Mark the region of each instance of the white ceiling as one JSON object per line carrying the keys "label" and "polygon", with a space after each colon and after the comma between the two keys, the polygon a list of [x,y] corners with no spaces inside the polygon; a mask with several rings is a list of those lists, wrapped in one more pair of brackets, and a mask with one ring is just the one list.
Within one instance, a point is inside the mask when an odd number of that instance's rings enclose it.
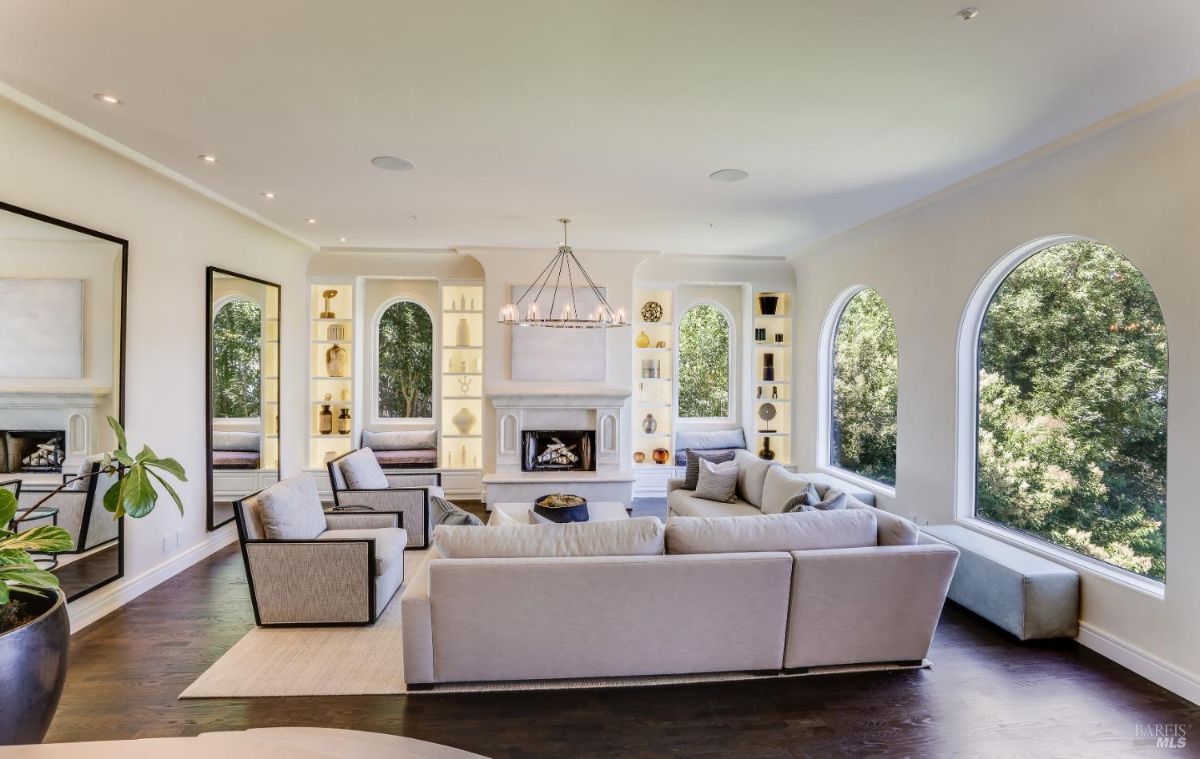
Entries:
{"label": "white ceiling", "polygon": [[[196,3],[153,0],[5,0],[0,6],[0,80],[320,245],[365,247],[554,246],[559,215],[573,216],[572,241],[582,248],[636,249],[698,254],[784,255],[1064,136],[1200,75],[1200,3],[1189,0],[861,0],[694,1],[430,0],[205,0]],[[382,172],[368,162],[379,153],[401,156],[417,164],[409,173]],[[708,173],[727,166],[749,170],[750,178],[734,185],[708,181]],[[962,23],[954,15],[968,1],[980,6],[978,19]],[[93,92],[113,92],[126,102],[117,108],[94,101]],[[220,157],[211,167],[195,159],[202,152]]]}

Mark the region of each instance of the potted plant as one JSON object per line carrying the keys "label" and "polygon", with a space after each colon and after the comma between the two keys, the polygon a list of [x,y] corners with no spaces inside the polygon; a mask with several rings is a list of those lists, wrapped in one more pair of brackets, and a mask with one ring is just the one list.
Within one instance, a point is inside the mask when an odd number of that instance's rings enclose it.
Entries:
{"label": "potted plant", "polygon": [[17,532],[21,519],[71,484],[98,474],[120,475],[103,497],[103,505],[117,520],[126,514],[137,519],[153,512],[158,496],[156,483],[170,495],[182,514],[182,501],[163,473],[186,482],[185,470],[175,459],[159,457],[146,445],[136,457],[128,453],[125,432],[114,418],[107,419],[117,438],[117,449],[104,454],[99,469],[70,479],[20,514],[16,497],[8,490],[0,489],[0,683],[0,745],[39,743],[44,738],[56,709],[66,675],[70,630],[65,597],[54,574],[38,566],[30,552],[53,553],[72,549],[71,535],[57,526],[41,526]]}

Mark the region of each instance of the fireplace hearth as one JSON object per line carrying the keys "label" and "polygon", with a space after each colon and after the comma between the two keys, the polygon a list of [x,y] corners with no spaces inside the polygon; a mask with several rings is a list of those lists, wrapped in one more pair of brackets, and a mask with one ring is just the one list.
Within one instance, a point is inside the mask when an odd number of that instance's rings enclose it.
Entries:
{"label": "fireplace hearth", "polygon": [[522,438],[522,470],[526,472],[553,471],[595,471],[596,465],[594,452],[595,444],[595,433],[591,430],[524,430]]}

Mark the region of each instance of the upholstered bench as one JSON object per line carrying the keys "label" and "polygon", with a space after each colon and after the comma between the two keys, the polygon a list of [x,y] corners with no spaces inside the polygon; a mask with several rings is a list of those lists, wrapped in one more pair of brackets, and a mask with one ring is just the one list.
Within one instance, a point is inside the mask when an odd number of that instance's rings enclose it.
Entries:
{"label": "upholstered bench", "polygon": [[950,599],[1023,640],[1077,636],[1078,630],[1079,604],[1079,577],[1075,571],[999,540],[957,525],[922,526],[921,543],[947,543],[959,549],[960,557],[947,595]]}

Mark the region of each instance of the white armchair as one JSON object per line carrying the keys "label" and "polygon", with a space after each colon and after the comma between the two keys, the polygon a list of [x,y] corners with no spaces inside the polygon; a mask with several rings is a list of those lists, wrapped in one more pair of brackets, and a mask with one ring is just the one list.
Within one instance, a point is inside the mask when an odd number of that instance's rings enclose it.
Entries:
{"label": "white armchair", "polygon": [[404,525],[408,535],[408,548],[427,548],[430,544],[431,523],[430,512],[430,497],[444,498],[440,472],[384,472],[369,448],[360,448],[328,462],[329,477],[333,494],[335,512],[399,512],[404,514]]}

